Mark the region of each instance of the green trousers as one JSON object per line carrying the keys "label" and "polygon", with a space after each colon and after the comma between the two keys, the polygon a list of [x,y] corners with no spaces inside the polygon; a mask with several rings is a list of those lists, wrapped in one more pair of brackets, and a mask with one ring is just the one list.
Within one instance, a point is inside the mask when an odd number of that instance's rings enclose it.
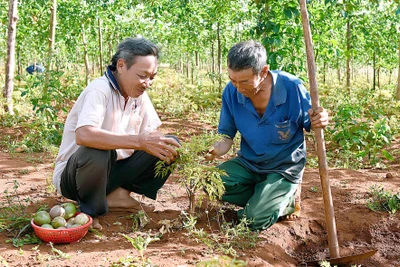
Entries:
{"label": "green trousers", "polygon": [[294,213],[294,207],[295,195],[298,184],[293,183],[286,179],[280,173],[259,174],[254,172],[243,166],[237,158],[236,158],[220,164],[219,168],[225,170],[227,176],[221,177],[223,181],[226,190],[222,200],[242,207],[238,212],[238,219],[245,217],[251,221],[250,227],[255,230],[262,229],[266,229],[276,223],[279,217]]}

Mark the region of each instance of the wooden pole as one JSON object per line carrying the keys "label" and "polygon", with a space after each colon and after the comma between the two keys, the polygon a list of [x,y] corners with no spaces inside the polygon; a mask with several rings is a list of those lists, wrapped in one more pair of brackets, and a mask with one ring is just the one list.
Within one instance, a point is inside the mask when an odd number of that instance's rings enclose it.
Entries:
{"label": "wooden pole", "polygon": [[[325,216],[327,227],[330,258],[340,258],[339,250],[333,204],[329,182],[324,136],[322,127],[317,129],[314,129],[317,142],[317,149],[319,169],[321,183],[323,194]],[[319,106],[319,100],[316,76],[314,55],[311,31],[310,29],[307,9],[306,4],[306,0],[300,0],[300,6],[302,22],[303,27],[307,58],[308,74],[310,86],[310,94],[312,102],[312,107],[315,111]]]}

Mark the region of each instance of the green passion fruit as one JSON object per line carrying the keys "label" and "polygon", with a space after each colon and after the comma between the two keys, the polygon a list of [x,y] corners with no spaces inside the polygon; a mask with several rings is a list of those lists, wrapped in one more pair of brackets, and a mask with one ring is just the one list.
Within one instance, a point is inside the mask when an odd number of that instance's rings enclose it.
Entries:
{"label": "green passion fruit", "polygon": [[51,225],[56,229],[60,227],[65,227],[66,223],[66,221],[64,217],[58,216],[56,217],[51,221]]}
{"label": "green passion fruit", "polygon": [[74,224],[84,225],[85,224],[88,222],[89,222],[89,218],[85,213],[81,213],[77,215],[74,219]]}
{"label": "green passion fruit", "polygon": [[54,229],[52,225],[50,224],[44,224],[40,226],[43,228],[52,229]]}
{"label": "green passion fruit", "polygon": [[72,203],[64,203],[60,205],[62,206],[61,207],[65,210],[65,213],[64,218],[67,220],[71,218],[75,215],[77,211],[76,206]]}
{"label": "green passion fruit", "polygon": [[51,222],[51,218],[48,212],[46,211],[40,211],[35,214],[33,220],[34,218],[34,223],[39,226],[42,226],[44,224],[50,224]]}

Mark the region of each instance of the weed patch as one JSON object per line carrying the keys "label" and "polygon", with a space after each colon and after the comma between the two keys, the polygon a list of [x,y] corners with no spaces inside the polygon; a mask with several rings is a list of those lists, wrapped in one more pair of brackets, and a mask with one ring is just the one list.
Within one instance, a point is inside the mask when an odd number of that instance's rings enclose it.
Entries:
{"label": "weed patch", "polygon": [[373,211],[385,211],[391,214],[393,214],[397,212],[400,208],[400,193],[393,193],[390,191],[386,190],[381,186],[373,185],[370,189],[370,193],[371,197],[368,201],[368,208]]}

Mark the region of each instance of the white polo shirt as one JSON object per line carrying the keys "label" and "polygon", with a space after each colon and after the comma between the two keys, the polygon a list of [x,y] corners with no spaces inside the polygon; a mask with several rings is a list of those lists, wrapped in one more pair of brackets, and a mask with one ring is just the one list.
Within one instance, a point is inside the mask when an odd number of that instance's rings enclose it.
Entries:
{"label": "white polo shirt", "polygon": [[[59,193],[61,193],[60,185],[61,175],[70,157],[79,147],[76,143],[76,137],[75,130],[83,126],[91,126],[103,129],[114,133],[123,134],[134,135],[150,133],[160,126],[161,122],[151,102],[147,92],[134,99],[129,97],[126,107],[124,98],[116,88],[112,86],[106,76],[102,76],[89,84],[80,95],[69,114],[65,123],[62,141],[56,161],[55,168],[53,175],[53,183]],[[124,159],[132,155],[134,151],[133,149],[117,149],[118,160]]]}

